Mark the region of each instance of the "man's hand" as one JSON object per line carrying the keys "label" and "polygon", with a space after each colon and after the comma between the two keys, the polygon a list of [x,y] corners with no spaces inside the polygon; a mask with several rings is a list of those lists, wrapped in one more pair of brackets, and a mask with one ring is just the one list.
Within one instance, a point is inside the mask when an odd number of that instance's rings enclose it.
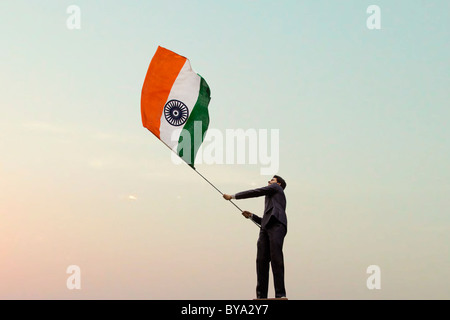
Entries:
{"label": "man's hand", "polygon": [[250,219],[253,214],[251,212],[247,211],[243,211],[242,214],[244,217],[248,219],[249,217]]}
{"label": "man's hand", "polygon": [[223,198],[226,200],[231,200],[232,198],[232,196],[227,194],[223,194]]}

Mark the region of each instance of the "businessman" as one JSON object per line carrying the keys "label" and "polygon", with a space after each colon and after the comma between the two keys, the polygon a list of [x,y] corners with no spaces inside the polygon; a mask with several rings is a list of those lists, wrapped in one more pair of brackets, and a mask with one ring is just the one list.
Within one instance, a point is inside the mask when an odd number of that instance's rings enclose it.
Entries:
{"label": "businessman", "polygon": [[224,194],[223,197],[227,200],[235,199],[237,200],[265,196],[265,208],[262,218],[247,211],[243,211],[243,216],[248,219],[251,219],[261,225],[257,246],[257,257],[256,261],[257,273],[257,281],[256,294],[258,299],[266,299],[268,294],[269,270],[271,265],[274,279],[275,295],[276,298],[286,298],[284,275],[283,243],[287,232],[286,201],[284,190],[286,186],[285,180],[279,176],[275,175],[268,183],[268,186],[256,189],[240,192],[234,195]]}

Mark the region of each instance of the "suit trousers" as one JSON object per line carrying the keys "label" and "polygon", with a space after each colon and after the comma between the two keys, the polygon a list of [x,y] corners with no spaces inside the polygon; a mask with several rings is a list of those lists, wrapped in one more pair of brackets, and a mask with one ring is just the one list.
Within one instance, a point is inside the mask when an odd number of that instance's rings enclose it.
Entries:
{"label": "suit trousers", "polygon": [[284,277],[284,271],[283,244],[287,231],[286,226],[281,223],[273,217],[266,226],[261,228],[257,245],[257,257],[256,261],[257,273],[257,283],[256,292],[257,298],[261,299],[267,298],[268,292],[269,274],[270,264],[272,268],[275,291],[275,297],[278,298],[286,296]]}

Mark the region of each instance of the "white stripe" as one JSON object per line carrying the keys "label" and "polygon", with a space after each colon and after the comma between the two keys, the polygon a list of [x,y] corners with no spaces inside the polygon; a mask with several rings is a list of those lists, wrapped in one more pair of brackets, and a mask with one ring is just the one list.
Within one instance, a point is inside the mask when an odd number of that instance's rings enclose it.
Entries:
{"label": "white stripe", "polygon": [[[174,99],[181,101],[186,105],[189,111],[189,117],[198,99],[201,79],[192,69],[189,60],[186,61],[173,85],[170,93],[167,102]],[[167,121],[163,109],[163,113],[161,117],[160,134],[160,139],[172,149],[177,146],[179,136],[184,125],[178,126],[173,126]],[[174,133],[175,137],[171,138],[173,131],[177,131],[179,133]]]}

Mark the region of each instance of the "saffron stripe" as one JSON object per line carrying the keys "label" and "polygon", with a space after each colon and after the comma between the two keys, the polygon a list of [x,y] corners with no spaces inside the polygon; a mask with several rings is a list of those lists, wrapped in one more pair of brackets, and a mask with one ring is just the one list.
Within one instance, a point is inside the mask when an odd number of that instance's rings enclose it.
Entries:
{"label": "saffron stripe", "polygon": [[170,93],[172,87],[179,73],[186,61],[186,58],[159,46],[149,66],[144,83],[141,96],[141,113],[143,126],[150,130],[154,135],[160,138],[160,121],[164,106]]}

